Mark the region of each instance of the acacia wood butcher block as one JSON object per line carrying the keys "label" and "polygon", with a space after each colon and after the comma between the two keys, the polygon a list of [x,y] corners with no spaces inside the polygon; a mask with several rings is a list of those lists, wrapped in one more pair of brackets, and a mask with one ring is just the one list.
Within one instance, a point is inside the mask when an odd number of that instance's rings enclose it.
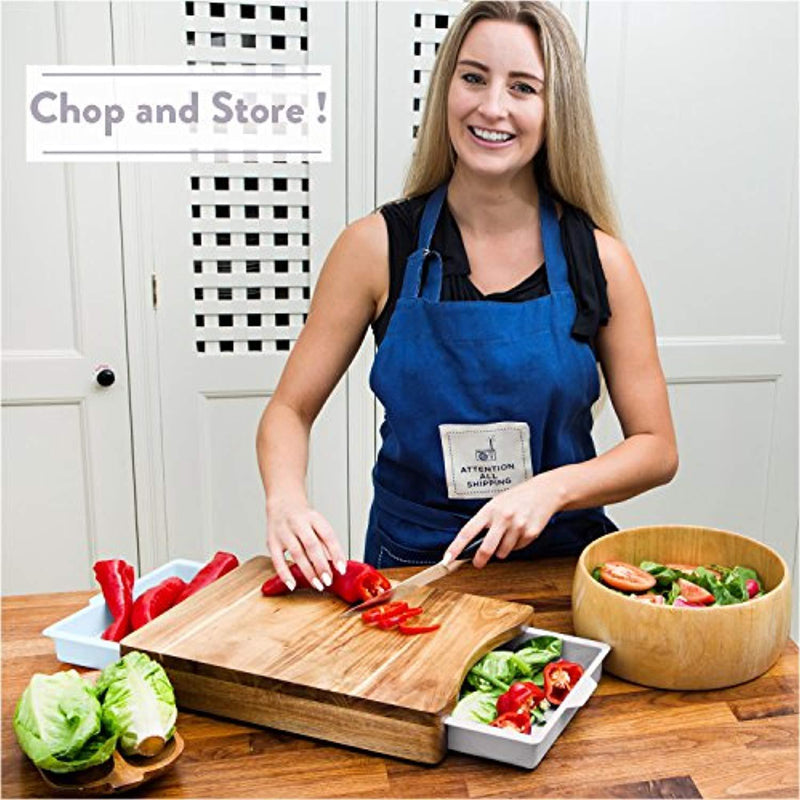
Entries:
{"label": "acacia wood butcher block", "polygon": [[409,636],[365,625],[359,615],[341,616],[346,607],[339,598],[308,589],[277,597],[263,597],[259,588],[274,572],[270,559],[262,556],[252,559],[123,640],[122,651],[141,650],[162,663],[174,686],[179,707],[228,717],[426,763],[437,763],[446,753],[446,732],[442,721],[456,702],[458,690],[468,669],[481,655],[515,636],[534,614],[531,606],[424,586],[404,600],[425,606],[425,619],[440,622],[442,628],[432,633]]}

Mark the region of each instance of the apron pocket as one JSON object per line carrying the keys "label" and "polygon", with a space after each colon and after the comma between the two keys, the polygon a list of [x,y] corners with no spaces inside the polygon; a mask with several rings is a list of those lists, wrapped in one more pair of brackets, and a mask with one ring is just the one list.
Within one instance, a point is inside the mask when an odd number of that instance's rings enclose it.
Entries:
{"label": "apron pocket", "polygon": [[377,536],[377,569],[410,566],[430,566],[440,561],[444,553],[445,547],[440,548],[420,547],[407,543],[402,544],[386,532],[379,521],[375,528]]}

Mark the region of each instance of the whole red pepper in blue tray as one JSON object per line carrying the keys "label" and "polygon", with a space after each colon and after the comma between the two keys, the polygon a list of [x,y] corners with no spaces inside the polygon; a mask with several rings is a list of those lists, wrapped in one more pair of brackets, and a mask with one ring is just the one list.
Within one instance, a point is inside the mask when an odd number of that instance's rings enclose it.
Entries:
{"label": "whole red pepper in blue tray", "polygon": [[[391,586],[390,581],[371,565],[355,561],[348,561],[343,575],[333,571],[332,583],[328,590],[335,594],[349,604],[359,603],[372,598],[388,590]],[[289,593],[289,589],[279,576],[275,575],[266,581],[262,586],[262,594],[266,596],[275,596]],[[298,588],[309,588],[310,584],[296,564],[291,564],[289,568]]]}
{"label": "whole red pepper in blue tray", "polygon": [[177,603],[177,599],[186,588],[187,583],[175,575],[167,578],[157,585],[145,591],[134,602],[131,617],[131,630],[136,630],[163,613]]}
{"label": "whole red pepper in blue tray", "polygon": [[96,562],[93,567],[96,578],[100,586],[107,606],[114,620],[101,635],[102,639],[118,642],[131,631],[131,616],[133,604],[132,592],[135,576],[133,568],[122,559],[109,559]]}
{"label": "whole red pepper in blue tray", "polygon": [[239,562],[236,556],[228,552],[218,551],[210,562],[200,570],[177,598],[175,604],[179,603],[239,566]]}

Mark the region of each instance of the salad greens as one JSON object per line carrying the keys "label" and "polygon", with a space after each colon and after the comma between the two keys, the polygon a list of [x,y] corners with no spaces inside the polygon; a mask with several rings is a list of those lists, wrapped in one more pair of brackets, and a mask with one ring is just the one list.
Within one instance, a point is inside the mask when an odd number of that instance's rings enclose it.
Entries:
{"label": "salad greens", "polygon": [[74,669],[52,675],[35,674],[18,701],[13,721],[14,730],[21,748],[39,768],[59,773],[72,772],[100,764],[112,756],[117,740],[117,735],[102,725],[101,706],[91,686]]}
{"label": "salad greens", "polygon": [[111,758],[117,745],[125,754],[155,755],[174,732],[177,709],[172,687],[162,667],[142,653],[133,652],[103,670],[95,686],[80,676],[76,670],[61,671],[52,675],[35,674],[18,701],[13,720],[13,727],[21,749],[39,768],[59,773],[74,772],[101,764]]}
{"label": "salad greens", "polygon": [[[663,596],[665,605],[673,605],[676,599],[682,596],[680,580],[687,581],[713,595],[713,601],[706,595],[709,606],[718,606],[742,603],[763,595],[762,582],[755,570],[738,565],[731,568],[715,564],[687,569],[690,565],[666,565],[646,560],[639,563],[639,568],[656,578],[656,586],[647,594],[657,594]],[[591,573],[594,579],[612,588],[628,593],[620,587],[611,586],[602,580],[601,573],[602,565],[597,565]],[[689,599],[684,588],[684,599]]]}
{"label": "salad greens", "polygon": [[[540,687],[544,685],[543,668],[549,663],[560,658],[562,651],[562,641],[556,636],[541,636],[531,639],[516,651],[498,650],[487,653],[470,669],[463,684],[460,699],[453,712],[453,717],[489,724],[497,717],[496,703],[498,697],[516,681],[531,681]],[[545,717],[542,709],[536,708],[530,713],[534,724],[544,724]],[[541,703],[547,708],[547,702]]]}
{"label": "salad greens", "polygon": [[174,691],[162,666],[142,653],[133,651],[127,654],[119,661],[105,668],[98,679],[96,686],[97,695],[102,698],[102,717],[104,725],[119,735],[119,748],[125,755],[156,755],[174,733],[177,714]]}
{"label": "salad greens", "polygon": [[478,690],[470,692],[462,696],[452,713],[453,718],[464,719],[489,724],[497,717],[496,705],[497,699],[500,695],[501,691],[487,692]]}

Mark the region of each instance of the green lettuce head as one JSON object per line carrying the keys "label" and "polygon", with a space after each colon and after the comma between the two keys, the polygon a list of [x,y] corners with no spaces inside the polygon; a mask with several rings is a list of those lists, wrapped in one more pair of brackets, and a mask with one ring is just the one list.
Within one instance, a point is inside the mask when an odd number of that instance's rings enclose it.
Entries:
{"label": "green lettuce head", "polygon": [[177,710],[173,688],[162,666],[141,652],[130,652],[119,661],[103,669],[96,686],[97,695],[102,699],[102,720],[104,725],[119,736],[119,748],[125,755],[155,756],[174,734]]}
{"label": "green lettuce head", "polygon": [[103,763],[112,756],[117,740],[116,734],[103,727],[100,704],[91,686],[73,669],[51,675],[35,674],[18,701],[13,721],[14,730],[21,748],[38,767],[57,773],[73,772]]}

